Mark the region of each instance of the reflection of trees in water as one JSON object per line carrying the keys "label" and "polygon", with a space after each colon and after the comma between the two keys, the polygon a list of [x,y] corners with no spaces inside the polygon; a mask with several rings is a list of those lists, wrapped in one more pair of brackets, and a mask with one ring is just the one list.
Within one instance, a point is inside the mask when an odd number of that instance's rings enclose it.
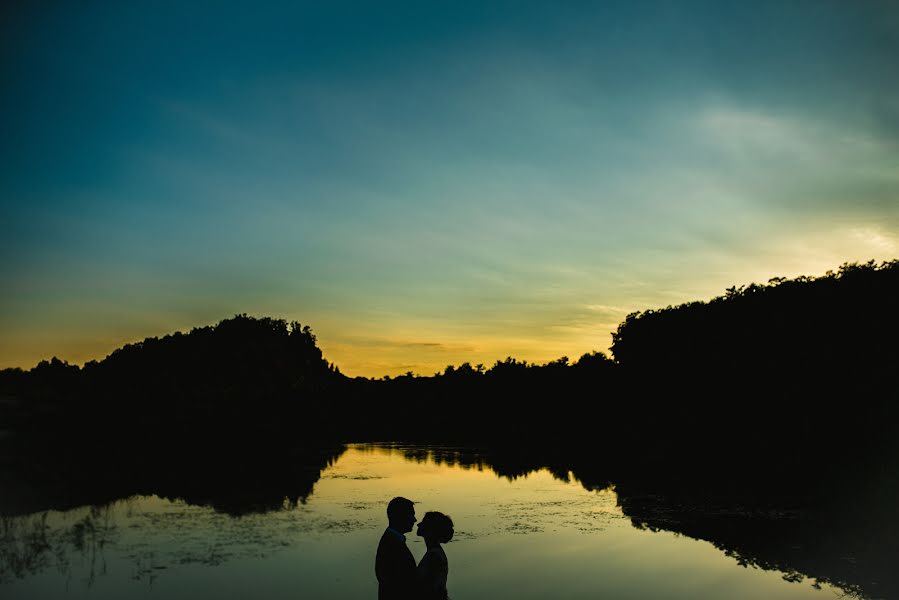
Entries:
{"label": "reflection of trees in water", "polygon": [[[273,485],[254,499],[252,489],[246,492],[251,504],[235,504],[234,496],[215,497],[215,490],[207,490],[202,497],[180,494],[184,501],[174,500],[148,510],[142,498],[62,514],[55,513],[1,518],[0,582],[16,580],[55,568],[69,580],[76,576],[90,587],[96,578],[107,574],[109,547],[113,545],[117,569],[124,560],[132,578],[152,586],[160,575],[181,565],[217,566],[238,558],[264,556],[280,551],[306,534],[330,535],[378,526],[366,512],[342,519],[319,516],[304,510],[302,502],[282,498],[277,504],[269,494],[279,487]],[[685,496],[685,488],[631,481],[615,485],[618,506],[635,527],[651,531],[668,531],[709,542],[743,566],[780,572],[787,581],[831,584],[853,596],[868,598],[897,597],[899,586],[895,572],[897,520],[894,507],[881,505],[857,495],[856,504],[843,506],[843,513],[807,512],[793,506],[773,504],[763,508],[703,494],[701,490]],[[591,491],[608,487],[605,473],[580,465],[569,471],[558,459],[496,454],[484,449],[395,445],[388,447],[410,460],[488,470],[510,480],[553,466],[551,473],[562,482],[576,481]],[[499,516],[502,532],[525,534],[535,531],[534,514],[558,521],[559,508],[550,502],[538,506],[531,503],[509,505]],[[602,528],[604,522],[589,522],[586,509],[577,528],[592,533]],[[222,511],[237,506],[269,507],[268,512]],[[355,446],[360,449],[375,451],[373,446]],[[172,532],[177,531],[177,544],[172,544]],[[868,507],[866,514],[858,514],[859,507]]]}
{"label": "reflection of trees in water", "polygon": [[492,465],[475,449],[449,446],[433,446],[411,445],[395,443],[393,444],[362,444],[353,446],[360,451],[398,453],[407,460],[421,464],[432,462],[438,465],[455,466],[465,469],[474,469],[479,470],[492,469]]}
{"label": "reflection of trees in water", "polygon": [[2,527],[2,538],[0,538],[0,582],[4,582],[39,572],[47,567],[52,546],[48,537],[47,512],[37,516],[25,518],[4,517],[0,518],[0,527]]}
{"label": "reflection of trees in water", "polygon": [[86,515],[71,525],[55,528],[49,524],[49,512],[23,517],[0,517],[2,536],[0,540],[0,584],[39,573],[53,567],[68,578],[72,575],[72,556],[80,556],[87,569],[85,581],[88,587],[92,586],[97,576],[106,573],[107,566],[104,550],[115,534],[116,527],[110,516],[110,506],[92,506]]}
{"label": "reflection of trees in water", "polygon": [[[346,447],[335,444],[312,445],[298,448],[285,445],[228,447],[223,444],[220,448],[181,452],[179,447],[122,453],[108,450],[89,455],[74,447],[64,456],[19,456],[13,468],[0,462],[0,480],[9,491],[7,514],[29,514],[49,510],[66,511],[80,506],[102,505],[132,497],[154,495],[173,500],[183,500],[190,504],[210,507],[218,511],[235,515],[273,511],[297,507],[305,502],[322,473],[344,453]],[[28,475],[41,472],[39,479]]]}
{"label": "reflection of trees in water", "polygon": [[707,541],[742,566],[779,572],[786,581],[800,583],[809,580],[812,587],[819,588],[825,584],[841,589],[847,598],[896,598],[899,587],[895,571],[896,557],[896,542],[884,531],[864,531],[847,529],[846,520],[855,520],[853,514],[835,515],[796,510],[756,509],[734,504],[714,504],[634,490],[619,490],[619,504],[635,528],[656,532],[668,531],[694,539]]}
{"label": "reflection of trees in water", "polygon": [[88,559],[89,564],[88,575],[88,586],[92,585],[98,572],[105,575],[107,566],[103,550],[115,528],[110,519],[110,506],[91,507],[88,515],[73,525],[70,531],[70,541],[75,549]]}
{"label": "reflection of trees in water", "polygon": [[343,445],[323,444],[294,448],[289,446],[266,449],[246,448],[191,465],[182,464],[180,470],[160,473],[156,483],[148,489],[152,493],[168,499],[181,500],[193,505],[209,507],[218,512],[236,516],[294,509],[306,502],[323,471],[333,465],[346,449]]}
{"label": "reflection of trees in water", "polygon": [[663,482],[653,477],[641,479],[638,474],[613,485],[611,474],[588,459],[571,454],[565,459],[548,452],[542,456],[537,448],[528,454],[444,446],[432,447],[393,444],[386,447],[412,461],[491,470],[510,481],[544,469],[563,482],[576,481],[587,489],[597,491],[614,488],[620,508],[635,528],[656,532],[667,531],[709,542],[741,566],[779,572],[785,580],[798,583],[809,579],[813,588],[828,584],[843,590],[848,597],[867,598],[899,598],[899,580],[894,568],[899,562],[899,518],[893,501],[899,494],[887,484],[875,486],[865,492],[852,486],[841,490],[826,501],[820,498],[817,505],[797,504],[797,499],[773,487],[754,491],[766,500],[763,504],[747,501],[745,495],[718,495],[714,485],[704,487],[700,481],[671,479]]}
{"label": "reflection of trees in water", "polygon": [[[557,479],[566,483],[572,480],[573,474],[559,457],[537,449],[532,453],[528,453],[484,447],[477,448],[454,446],[431,446],[395,444],[355,445],[357,449],[374,451],[375,448],[399,453],[408,460],[422,464],[431,462],[435,464],[466,469],[487,470],[493,471],[498,477],[513,481],[545,469]],[[585,488],[595,490],[609,489],[611,483],[598,486],[591,486],[584,483]]]}
{"label": "reflection of trees in water", "polygon": [[3,538],[0,547],[0,583],[10,582],[56,569],[68,582],[76,578],[91,588],[97,578],[125,569],[132,579],[152,586],[163,573],[186,565],[218,566],[237,559],[264,558],[288,548],[304,537],[343,534],[376,527],[381,521],[380,511],[376,521],[365,516],[344,517],[316,514],[284,500],[283,509],[264,513],[228,514],[209,507],[151,497],[137,497],[106,505],[74,510],[67,513],[50,513],[2,518]]}

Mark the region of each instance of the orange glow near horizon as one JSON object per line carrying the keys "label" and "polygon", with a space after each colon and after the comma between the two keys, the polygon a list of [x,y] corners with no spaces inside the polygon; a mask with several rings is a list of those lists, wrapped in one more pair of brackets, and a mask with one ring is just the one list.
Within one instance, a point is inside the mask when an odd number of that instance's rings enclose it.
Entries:
{"label": "orange glow near horizon", "polygon": [[[766,281],[775,276],[821,275],[838,267],[840,263],[826,262],[827,254],[805,263],[815,268],[806,268],[787,262],[779,269],[766,272],[756,269],[742,279],[715,277],[720,283],[698,277],[691,281],[684,279],[684,291],[674,293],[661,287],[654,292],[649,289],[627,308],[624,297],[612,305],[589,304],[540,307],[529,324],[524,314],[518,320],[492,321],[483,319],[431,321],[419,318],[407,324],[394,317],[383,323],[337,318],[333,315],[321,314],[321,326],[296,316],[287,317],[311,326],[326,359],[340,368],[345,375],[375,378],[411,373],[427,376],[466,362],[487,367],[509,357],[539,365],[566,356],[572,363],[585,353],[598,351],[610,354],[611,335],[629,312],[673,305],[697,299],[707,300],[722,293],[727,286]],[[92,333],[73,328],[36,332],[19,326],[0,345],[0,366],[28,369],[54,356],[80,366],[91,360],[100,360],[123,345],[215,323],[238,312],[231,315],[210,317],[204,322],[194,323],[182,322],[173,327],[165,327],[161,319],[119,322],[120,329],[105,330],[103,320],[94,321]],[[253,316],[279,316],[259,313]]]}

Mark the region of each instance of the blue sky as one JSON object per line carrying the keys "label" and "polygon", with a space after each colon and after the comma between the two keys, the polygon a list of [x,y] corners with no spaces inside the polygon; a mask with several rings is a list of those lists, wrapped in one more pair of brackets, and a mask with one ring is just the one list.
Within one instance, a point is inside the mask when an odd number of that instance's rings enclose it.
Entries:
{"label": "blue sky", "polygon": [[899,9],[890,2],[493,2],[411,3],[393,2],[256,2],[15,4],[4,7],[0,23],[0,218],[4,233],[0,242],[0,366],[29,366],[53,354],[77,363],[104,356],[122,343],[211,323],[238,313],[284,317],[312,325],[328,358],[349,374],[432,373],[453,362],[491,363],[508,355],[537,362],[609,347],[610,333],[628,312],[719,295],[724,288],[776,276],[817,275],[844,262],[899,257]]}

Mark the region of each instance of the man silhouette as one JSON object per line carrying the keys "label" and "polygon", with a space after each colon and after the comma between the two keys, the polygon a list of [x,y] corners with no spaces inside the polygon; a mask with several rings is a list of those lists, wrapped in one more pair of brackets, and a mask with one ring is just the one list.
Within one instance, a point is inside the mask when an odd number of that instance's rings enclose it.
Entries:
{"label": "man silhouette", "polygon": [[415,598],[418,587],[417,565],[412,554],[406,545],[405,533],[410,532],[416,520],[413,502],[403,497],[395,497],[388,503],[387,512],[389,525],[382,536],[377,550],[375,570],[379,584],[378,593],[378,600],[411,600]]}

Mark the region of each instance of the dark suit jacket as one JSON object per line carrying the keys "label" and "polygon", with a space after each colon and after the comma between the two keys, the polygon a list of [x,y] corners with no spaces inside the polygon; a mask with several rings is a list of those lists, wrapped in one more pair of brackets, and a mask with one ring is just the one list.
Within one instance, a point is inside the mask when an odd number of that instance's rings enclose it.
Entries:
{"label": "dark suit jacket", "polygon": [[390,530],[386,530],[382,536],[377,550],[375,570],[379,585],[378,600],[413,600],[417,598],[418,584],[417,566],[413,556],[403,539]]}

